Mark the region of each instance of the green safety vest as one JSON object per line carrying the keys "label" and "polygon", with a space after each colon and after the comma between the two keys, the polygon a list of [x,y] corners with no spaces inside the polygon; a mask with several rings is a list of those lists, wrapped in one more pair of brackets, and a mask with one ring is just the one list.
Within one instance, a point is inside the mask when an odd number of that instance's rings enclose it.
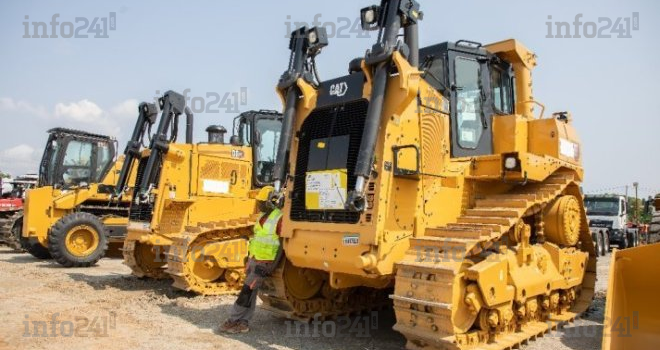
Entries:
{"label": "green safety vest", "polygon": [[259,219],[254,226],[254,235],[249,242],[249,252],[250,256],[257,260],[264,261],[272,261],[276,258],[278,250],[280,246],[280,241],[276,231],[278,222],[282,216],[282,212],[278,209],[274,209],[270,214],[262,227]]}

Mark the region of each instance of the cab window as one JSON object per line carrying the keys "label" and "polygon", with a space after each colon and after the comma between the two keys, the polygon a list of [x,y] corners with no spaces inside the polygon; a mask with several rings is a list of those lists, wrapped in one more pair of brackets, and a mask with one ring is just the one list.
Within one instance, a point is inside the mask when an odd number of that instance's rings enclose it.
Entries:
{"label": "cab window", "polygon": [[101,182],[101,178],[104,173],[104,171],[108,165],[112,160],[112,156],[109,145],[105,144],[99,144],[97,152],[96,163],[95,182]]}
{"label": "cab window", "polygon": [[510,80],[501,67],[493,66],[491,70],[491,79],[492,95],[495,111],[500,114],[513,114],[512,105]]}
{"label": "cab window", "polygon": [[482,107],[482,90],[480,82],[480,64],[475,60],[462,57],[457,57],[455,61],[456,111],[457,133],[458,143],[460,147],[470,149],[475,149],[477,148],[484,129],[481,119]]}
{"label": "cab window", "polygon": [[62,183],[66,186],[72,186],[79,185],[82,183],[89,183],[92,179],[91,169],[92,151],[93,148],[91,143],[73,140],[68,143],[66,151],[64,155],[62,166]]}
{"label": "cab window", "polygon": [[257,180],[263,184],[270,183],[273,181],[275,161],[278,148],[281,129],[281,123],[279,120],[261,119],[256,122],[256,136],[259,141],[257,149],[257,159],[256,170]]}

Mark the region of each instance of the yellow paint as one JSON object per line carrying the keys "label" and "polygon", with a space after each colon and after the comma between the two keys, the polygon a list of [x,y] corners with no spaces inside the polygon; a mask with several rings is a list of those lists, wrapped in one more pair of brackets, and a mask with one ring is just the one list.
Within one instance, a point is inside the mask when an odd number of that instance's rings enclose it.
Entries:
{"label": "yellow paint", "polygon": [[604,350],[653,348],[652,344],[655,345],[660,344],[660,305],[657,301],[657,296],[660,289],[660,280],[658,276],[660,272],[660,243],[622,250],[614,250],[611,257],[604,322],[602,348]]}
{"label": "yellow paint", "polygon": [[73,228],[66,234],[65,241],[65,246],[68,252],[73,256],[82,258],[94,252],[97,248],[100,240],[99,233],[93,228],[87,225],[78,225]]}
{"label": "yellow paint", "polygon": [[[99,193],[98,188],[100,184],[113,186],[118,179],[118,174],[123,164],[123,155],[113,165],[107,174],[99,184],[92,184],[84,188],[76,188],[65,191],[55,189],[51,186],[46,186],[29,190],[27,193],[24,208],[23,237],[38,241],[42,246],[47,247],[50,228],[59,220],[77,210],[82,205],[107,206],[111,197],[105,193]],[[119,226],[127,225],[128,221],[127,217],[108,216],[103,219],[104,223]],[[131,201],[130,190],[129,195],[122,197],[120,205],[127,207]],[[129,179],[129,183],[134,183],[137,167],[133,166]]]}

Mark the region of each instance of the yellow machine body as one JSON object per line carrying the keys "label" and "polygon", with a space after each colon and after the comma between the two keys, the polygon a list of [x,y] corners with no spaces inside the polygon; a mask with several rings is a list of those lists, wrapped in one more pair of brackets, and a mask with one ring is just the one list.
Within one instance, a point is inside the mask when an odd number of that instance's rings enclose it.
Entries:
{"label": "yellow machine body", "polygon": [[[124,206],[123,214],[114,212],[108,204],[110,200],[110,194],[99,191],[99,186],[114,186],[117,181],[118,174],[123,164],[123,155],[115,162],[110,170],[103,179],[101,183],[95,183],[87,186],[65,190],[57,189],[52,186],[44,186],[33,189],[27,192],[24,208],[23,237],[32,240],[36,240],[44,247],[48,247],[48,237],[51,227],[59,220],[67,215],[79,210],[81,206],[96,206],[99,212],[107,209],[107,215],[102,215],[102,221],[108,230],[110,242],[123,243],[125,233],[128,222],[128,205],[131,199],[130,193],[121,199]],[[135,169],[131,173],[131,178],[135,179]]]}
{"label": "yellow machine body", "polygon": [[[223,294],[235,292],[242,280],[247,252],[247,242],[244,238],[249,235],[257,213],[255,197],[258,191],[253,189],[252,147],[223,144],[171,144],[166,154],[160,171],[158,187],[152,190],[151,195],[154,199],[154,206],[139,213],[139,205],[133,204],[124,251],[125,263],[132,268],[135,275],[156,278],[172,277],[175,287],[203,294]],[[145,150],[142,157],[143,162],[147,160],[150,150]]]}
{"label": "yellow machine body", "polygon": [[[255,193],[251,193],[252,181],[252,151],[250,147],[201,144],[192,145],[184,144],[175,144],[170,146],[161,170],[159,187],[151,191],[156,200],[150,222],[145,224],[141,221],[130,220],[127,240],[135,240],[161,246],[171,246],[171,237],[180,234],[189,226],[195,226],[204,223],[249,217],[255,214]],[[150,151],[143,151],[144,160]]]}
{"label": "yellow machine body", "polygon": [[[494,115],[492,119],[492,154],[453,158],[449,100],[423,79],[422,73],[397,52],[392,55],[396,74],[390,74],[378,131],[372,175],[366,185],[366,208],[354,222],[332,222],[335,208],[328,192],[322,195],[325,220],[300,219],[300,211],[316,213],[318,187],[327,186],[343,195],[347,190],[342,168],[303,173],[297,172],[299,150],[307,145],[294,136],[290,153],[290,168],[282,232],[287,261],[268,282],[261,296],[266,308],[287,317],[312,318],[316,312],[328,317],[378,307],[378,294],[393,299],[397,317],[395,329],[406,335],[410,349],[468,349],[484,343],[496,343],[495,348],[508,348],[544,332],[555,322],[569,321],[587,308],[593,295],[596,261],[579,187],[583,177],[579,139],[570,118],[539,118],[534,113],[531,92],[531,70],[536,64],[535,55],[514,39],[485,46],[488,52],[511,64],[516,83],[515,108],[511,115]],[[298,103],[294,130],[297,135],[305,134],[305,122],[316,110],[321,92],[300,79],[297,84],[302,94]],[[363,61],[364,86],[362,99],[371,100],[372,69]],[[296,178],[306,177],[305,208],[295,202],[300,196]],[[507,158],[515,159],[515,167],[506,168]]]}

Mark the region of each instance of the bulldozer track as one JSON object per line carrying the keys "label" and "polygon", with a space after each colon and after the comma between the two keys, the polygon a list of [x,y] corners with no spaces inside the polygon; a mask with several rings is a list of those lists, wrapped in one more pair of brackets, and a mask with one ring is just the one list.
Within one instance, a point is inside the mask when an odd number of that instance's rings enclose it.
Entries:
{"label": "bulldozer track", "polygon": [[[137,247],[142,244],[135,240],[125,240],[123,248],[124,264],[130,268],[135,276],[142,278],[144,277],[156,279],[164,279],[168,278],[168,275],[162,267],[149,266],[154,261],[143,261],[146,257],[140,254]],[[158,259],[158,263],[165,261],[165,257],[159,254],[154,258]],[[151,250],[155,248],[162,249],[161,247],[145,246],[144,244],[143,247],[146,247]]]}
{"label": "bulldozer track", "polygon": [[284,270],[289,266],[289,262],[285,261],[276,269],[270,277],[265,280],[260,292],[260,297],[263,302],[262,307],[279,316],[304,322],[309,322],[313,320],[328,320],[346,316],[352,316],[371,311],[377,311],[391,305],[388,299],[390,289],[376,289],[361,287],[357,287],[339,290],[332,290],[326,285],[321,294],[313,298],[303,300],[295,297],[287,291],[284,279]]}
{"label": "bulldozer track", "polygon": [[[411,247],[404,260],[397,265],[395,292],[392,296],[397,322],[394,328],[407,338],[409,349],[437,350],[442,349],[512,349],[533,340],[556,327],[559,323],[571,322],[581,313],[587,310],[593,297],[596,277],[596,252],[590,237],[585,214],[583,208],[578,249],[589,254],[581,286],[574,287],[576,297],[565,310],[535,313],[534,317],[524,316],[514,316],[514,322],[504,329],[455,331],[461,329],[452,318],[452,309],[464,299],[455,292],[464,288],[456,283],[463,283],[463,268],[467,259],[500,242],[521,218],[536,214],[556,198],[566,193],[571,186],[577,187],[574,176],[567,173],[557,173],[541,183],[518,186],[506,194],[489,196],[476,201],[476,207],[468,210],[453,224],[437,228],[427,228],[424,237],[411,239]],[[462,258],[437,260],[420,258],[419,249],[431,246],[447,251],[459,251]]]}
{"label": "bulldozer track", "polygon": [[2,213],[0,220],[0,240],[13,249],[17,251],[23,251],[20,241],[20,238],[15,236],[12,230],[14,226],[17,221],[23,218],[23,210],[19,210],[14,212],[10,215],[5,215],[6,213]]}
{"label": "bulldozer track", "polygon": [[[201,258],[194,253],[202,253],[206,248],[210,244],[239,239],[247,239],[252,233],[252,229],[259,216],[218,222],[202,223],[196,226],[188,226],[183,234],[171,237],[173,243],[167,251],[167,267],[165,271],[173,280],[173,286],[179,289],[205,295],[220,295],[235,294],[239,292],[245,279],[245,262],[247,258],[247,252],[239,252],[237,247],[232,247],[232,251],[227,253],[233,254],[236,261],[240,261],[240,267],[226,268],[221,268],[214,259],[207,257]],[[199,268],[197,264],[205,264],[209,264],[208,268],[213,277],[200,276],[197,272]]]}

